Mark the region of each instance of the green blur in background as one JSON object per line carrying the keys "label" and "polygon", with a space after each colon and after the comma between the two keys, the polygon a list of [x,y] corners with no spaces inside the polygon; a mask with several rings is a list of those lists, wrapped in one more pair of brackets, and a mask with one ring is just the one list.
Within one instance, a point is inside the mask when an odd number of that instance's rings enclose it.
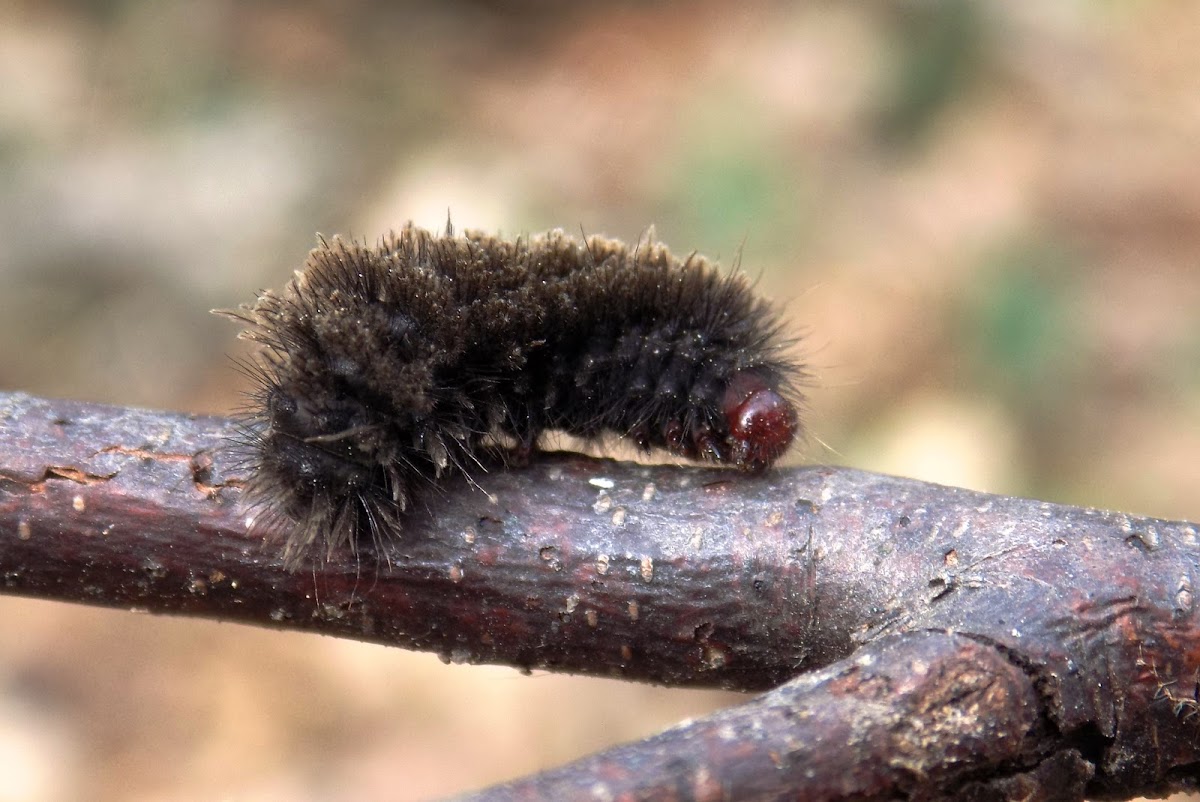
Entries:
{"label": "green blur in background", "polygon": [[[135,2],[9,2],[0,16],[0,389],[217,414],[235,410],[247,385],[231,361],[249,355],[230,324],[207,313],[285,284],[321,231],[372,239],[407,220],[516,234],[554,227],[635,239],[650,227],[677,252],[700,251],[747,270],[787,313],[811,369],[807,443],[792,461],[843,463],[969,487],[1172,518],[1200,519],[1200,128],[1200,7],[1165,2],[1040,4],[952,0],[885,4],[662,2]],[[442,664],[431,656],[306,636],[6,599],[0,649],[0,800],[417,799],[461,791],[551,765],[729,703],[731,696]]]}

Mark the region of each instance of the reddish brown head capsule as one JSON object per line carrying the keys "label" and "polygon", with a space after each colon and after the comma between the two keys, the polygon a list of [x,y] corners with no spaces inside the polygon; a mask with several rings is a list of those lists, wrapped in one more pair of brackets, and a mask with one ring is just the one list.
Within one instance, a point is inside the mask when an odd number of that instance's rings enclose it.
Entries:
{"label": "reddish brown head capsule", "polygon": [[782,395],[768,385],[762,377],[753,371],[745,371],[736,375],[727,388],[723,398],[722,406],[729,429],[732,450],[730,461],[744,470],[755,472],[765,470],[788,449],[794,438],[799,424],[796,410]]}

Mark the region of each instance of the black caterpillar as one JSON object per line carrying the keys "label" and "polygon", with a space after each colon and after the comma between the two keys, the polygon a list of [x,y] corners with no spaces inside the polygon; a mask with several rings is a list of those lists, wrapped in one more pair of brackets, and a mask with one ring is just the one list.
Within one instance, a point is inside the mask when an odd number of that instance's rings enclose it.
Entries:
{"label": "black caterpillar", "polygon": [[293,569],[315,548],[323,559],[370,536],[377,545],[402,530],[401,518],[421,489],[449,471],[470,473],[489,444],[503,444],[517,461],[529,457],[545,430],[559,430],[585,438],[626,436],[643,449],[660,449],[685,458],[761,472],[786,451],[798,432],[800,366],[786,355],[788,342],[769,303],[754,295],[744,273],[720,271],[697,254],[681,261],[648,238],[634,247],[595,235],[582,241],[558,232],[510,241],[478,232],[434,234],[410,224],[373,248],[336,238],[321,242],[282,294],[264,290],[255,303],[227,313],[248,325],[242,336],[264,346],[262,361],[249,367],[257,382],[243,441],[255,471],[247,490],[251,502],[293,523],[283,559]]}

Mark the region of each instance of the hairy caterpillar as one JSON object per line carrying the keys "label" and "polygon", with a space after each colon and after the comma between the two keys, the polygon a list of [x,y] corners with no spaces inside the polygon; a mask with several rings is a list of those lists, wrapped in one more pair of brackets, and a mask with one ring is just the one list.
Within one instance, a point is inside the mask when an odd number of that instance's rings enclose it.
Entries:
{"label": "hairy caterpillar", "polygon": [[284,562],[294,569],[310,551],[324,559],[369,537],[377,544],[401,530],[401,518],[421,489],[449,471],[472,472],[482,447],[505,442],[517,460],[530,456],[545,430],[559,430],[585,438],[626,436],[640,447],[755,472],[768,468],[789,446],[800,428],[797,412],[800,366],[789,358],[776,315],[739,271],[721,272],[697,254],[681,261],[648,237],[634,248],[597,235],[578,240],[559,231],[511,241],[476,232],[435,234],[409,224],[373,248],[336,238],[320,243],[283,292],[263,291],[254,304],[226,313],[248,325],[242,336],[263,346],[262,360],[249,368],[257,383],[242,444],[256,469],[247,491],[252,503],[292,521]]}

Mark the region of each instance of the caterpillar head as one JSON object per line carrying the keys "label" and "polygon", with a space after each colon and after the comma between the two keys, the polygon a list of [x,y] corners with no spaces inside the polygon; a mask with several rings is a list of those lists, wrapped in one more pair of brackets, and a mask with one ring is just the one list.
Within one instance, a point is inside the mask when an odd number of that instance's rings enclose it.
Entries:
{"label": "caterpillar head", "polygon": [[759,374],[751,369],[737,373],[724,392],[721,407],[728,429],[727,441],[728,451],[725,461],[749,472],[759,472],[766,469],[788,449],[795,437],[800,422],[794,406]]}
{"label": "caterpillar head", "polygon": [[758,473],[767,469],[788,449],[795,438],[800,425],[795,406],[760,373],[751,369],[736,373],[721,395],[715,416],[710,411],[694,416],[697,422],[687,425],[677,419],[668,420],[663,431],[663,444],[670,451],[690,459],[735,466],[748,473]]}

